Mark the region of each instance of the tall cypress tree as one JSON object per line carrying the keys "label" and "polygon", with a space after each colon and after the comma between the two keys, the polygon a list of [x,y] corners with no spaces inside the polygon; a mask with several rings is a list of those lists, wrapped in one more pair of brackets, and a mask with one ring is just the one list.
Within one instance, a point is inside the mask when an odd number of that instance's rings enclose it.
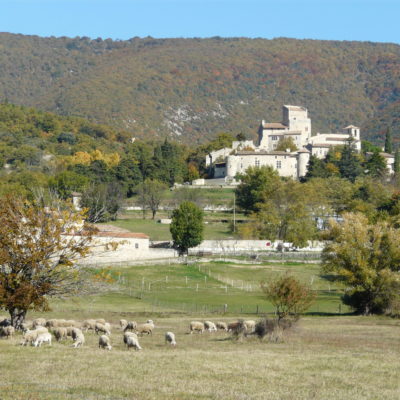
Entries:
{"label": "tall cypress tree", "polygon": [[385,152],[391,154],[393,151],[392,138],[391,129],[389,126],[386,131],[385,146],[384,148]]}
{"label": "tall cypress tree", "polygon": [[400,170],[400,153],[399,148],[397,148],[395,153],[394,164],[393,169],[394,167],[394,172],[398,177]]}

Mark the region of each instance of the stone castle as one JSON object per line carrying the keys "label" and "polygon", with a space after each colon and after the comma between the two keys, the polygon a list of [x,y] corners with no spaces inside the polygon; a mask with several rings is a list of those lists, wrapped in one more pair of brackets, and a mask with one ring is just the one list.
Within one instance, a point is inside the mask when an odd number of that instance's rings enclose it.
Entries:
{"label": "stone castle", "polygon": [[[210,152],[206,158],[206,165],[213,168],[215,178],[225,178],[232,179],[238,174],[242,174],[251,166],[270,166],[277,170],[281,176],[298,179],[306,174],[310,156],[313,155],[321,159],[325,157],[331,147],[346,144],[350,137],[357,151],[361,151],[360,129],[352,125],[347,126],[339,133],[318,133],[314,136],[311,135],[311,120],[308,116],[308,110],[300,106],[284,105],[282,122],[266,123],[263,119],[258,132],[258,140],[256,145],[251,141],[234,141],[232,147]],[[298,150],[292,152],[290,149],[276,150],[281,140],[291,138]]]}

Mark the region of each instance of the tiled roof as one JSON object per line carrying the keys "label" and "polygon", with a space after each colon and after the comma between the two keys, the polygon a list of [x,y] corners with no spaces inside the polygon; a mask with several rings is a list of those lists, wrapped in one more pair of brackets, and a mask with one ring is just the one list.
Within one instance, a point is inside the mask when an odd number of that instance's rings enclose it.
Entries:
{"label": "tiled roof", "polygon": [[284,107],[293,111],[305,111],[308,110],[304,107],[298,106],[288,105],[284,105]]}
{"label": "tiled roof", "polygon": [[132,238],[145,239],[149,239],[149,236],[143,233],[127,232],[117,232],[99,231],[101,232],[96,232],[93,237],[100,237],[121,238]]}
{"label": "tiled roof", "polygon": [[261,126],[265,129],[286,129],[289,128],[281,123],[265,123]]}
{"label": "tiled roof", "polygon": [[352,125],[350,125],[342,129],[349,129],[354,128],[352,129],[356,128],[354,129],[359,129],[359,127]]}

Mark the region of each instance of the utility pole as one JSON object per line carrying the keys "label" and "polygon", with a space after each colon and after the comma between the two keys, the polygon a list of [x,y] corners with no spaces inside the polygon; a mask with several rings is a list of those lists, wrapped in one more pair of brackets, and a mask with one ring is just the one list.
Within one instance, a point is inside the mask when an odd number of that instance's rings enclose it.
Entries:
{"label": "utility pole", "polygon": [[236,195],[234,192],[233,212],[233,232],[236,232]]}

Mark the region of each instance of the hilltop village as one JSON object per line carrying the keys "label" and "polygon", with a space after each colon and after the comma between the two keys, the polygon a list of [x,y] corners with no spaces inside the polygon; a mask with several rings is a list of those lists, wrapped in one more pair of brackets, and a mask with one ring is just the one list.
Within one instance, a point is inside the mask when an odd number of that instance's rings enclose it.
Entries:
{"label": "hilltop village", "polygon": [[[312,137],[311,120],[308,115],[308,110],[303,106],[284,105],[282,111],[282,122],[267,122],[262,119],[258,133],[258,139],[256,145],[252,140],[234,141],[231,147],[223,148],[209,153],[206,158],[206,165],[213,170],[213,178],[224,178],[228,182],[232,182],[237,174],[243,174],[251,166],[270,166],[277,170],[280,176],[298,179],[306,175],[311,154],[322,160],[331,148],[344,145],[350,141],[356,150],[360,153],[361,149],[360,127],[350,125],[343,128],[342,132],[330,133],[318,133]],[[380,153],[385,158],[389,172],[393,173],[394,156],[386,153]],[[280,149],[279,146],[282,142],[290,144],[290,148]]]}

